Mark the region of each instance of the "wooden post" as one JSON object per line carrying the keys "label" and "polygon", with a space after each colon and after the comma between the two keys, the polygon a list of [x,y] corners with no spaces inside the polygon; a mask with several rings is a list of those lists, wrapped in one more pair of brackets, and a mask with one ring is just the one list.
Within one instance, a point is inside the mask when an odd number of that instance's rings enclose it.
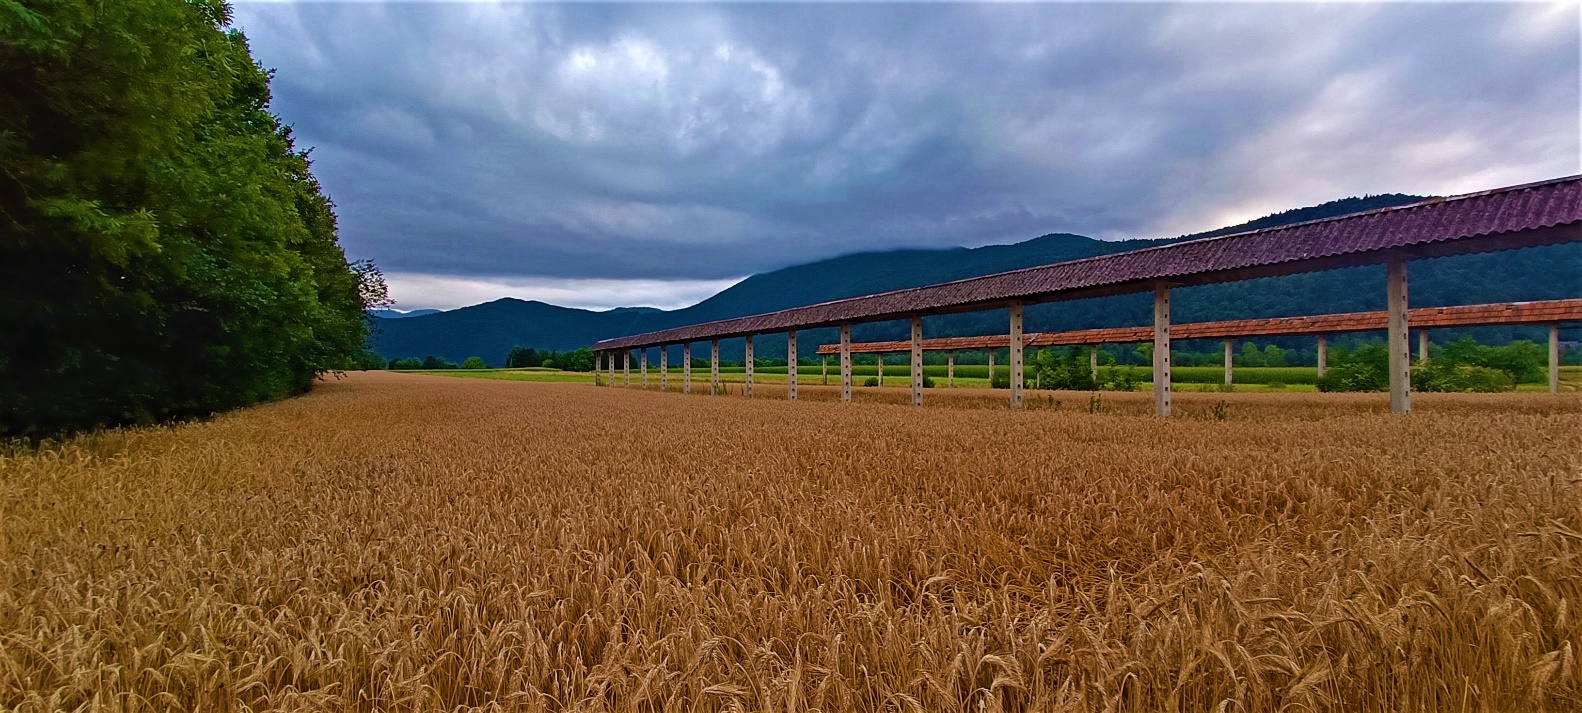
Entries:
{"label": "wooden post", "polygon": [[841,324],[841,344],[840,359],[841,381],[841,398],[843,402],[850,402],[852,395],[852,365],[851,342],[851,329],[849,324]]}
{"label": "wooden post", "polygon": [[623,357],[623,364],[624,386],[628,388],[631,384],[631,351],[628,349],[622,351]]}
{"label": "wooden post", "polygon": [[1406,261],[1396,256],[1387,263],[1387,295],[1390,401],[1392,414],[1407,414],[1410,410],[1411,355],[1408,334],[1408,290]]}
{"label": "wooden post", "polygon": [[1327,339],[1326,335],[1317,335],[1317,375],[1321,378],[1325,376],[1327,372]]}
{"label": "wooden post", "polygon": [[1154,305],[1154,334],[1153,375],[1156,415],[1166,417],[1171,415],[1172,408],[1171,395],[1170,288],[1165,284],[1156,285]]}
{"label": "wooden post", "polygon": [[753,335],[748,334],[745,338],[744,363],[745,372],[744,387],[744,396],[752,396],[753,392],[754,371],[755,363],[753,344]]}
{"label": "wooden post", "polygon": [[821,354],[821,379],[822,385],[828,385],[827,354]]}
{"label": "wooden post", "polygon": [[797,394],[798,360],[797,335],[796,330],[787,332],[787,364],[788,386],[788,400],[796,400]]}
{"label": "wooden post", "polygon": [[1549,327],[1548,360],[1549,393],[1558,393],[1559,389],[1560,361],[1559,336],[1559,324],[1551,324]]}
{"label": "wooden post", "polygon": [[1099,366],[1099,345],[1091,345],[1089,357],[1090,367],[1090,375],[1096,382],[1099,374],[1098,370]]}
{"label": "wooden post", "polygon": [[1011,373],[1010,380],[1011,404],[1012,408],[1019,409],[1023,407],[1023,382],[1024,378],[1023,365],[1023,306],[1018,303],[1010,306],[1010,352],[1009,357]]}
{"label": "wooden post", "polygon": [[683,393],[691,394],[692,370],[691,342],[686,342],[683,347]]}
{"label": "wooden post", "polygon": [[719,339],[711,340],[711,378],[710,395],[717,395],[720,391],[720,378],[719,374],[720,364],[720,358]]}
{"label": "wooden post", "polygon": [[640,381],[642,389],[646,389],[648,385],[648,348],[644,347],[641,352],[640,357]]}
{"label": "wooden post", "polygon": [[914,406],[920,406],[922,402],[923,376],[922,320],[920,316],[914,316],[911,321],[911,372],[912,402]]}
{"label": "wooden post", "polygon": [[1418,356],[1419,363],[1429,361],[1430,341],[1428,331],[1425,327],[1418,330],[1419,351]]}
{"label": "wooden post", "polygon": [[953,350],[948,352],[947,357],[947,387],[953,387],[954,370],[955,362],[955,351]]}
{"label": "wooden post", "polygon": [[660,385],[662,391],[668,391],[668,345],[661,345],[660,350]]}
{"label": "wooden post", "polygon": [[1234,340],[1231,338],[1226,338],[1223,345],[1224,351],[1224,382],[1227,386],[1233,384],[1233,372]]}

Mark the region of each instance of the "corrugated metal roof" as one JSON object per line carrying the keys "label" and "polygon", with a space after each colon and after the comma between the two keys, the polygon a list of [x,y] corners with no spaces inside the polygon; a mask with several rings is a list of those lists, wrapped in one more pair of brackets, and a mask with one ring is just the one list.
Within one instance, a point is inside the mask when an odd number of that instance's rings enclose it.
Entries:
{"label": "corrugated metal roof", "polygon": [[[1171,339],[1188,339],[1312,335],[1387,329],[1387,314],[1382,311],[1322,315],[1172,324]],[[1582,298],[1410,309],[1407,324],[1412,328],[1467,327],[1518,324],[1541,324],[1582,321]],[[1139,343],[1153,340],[1153,326],[1077,330],[1024,335],[1024,345],[1031,347]],[[1009,346],[1009,334],[926,339],[921,342],[925,351],[1003,348]],[[910,341],[860,342],[852,345],[852,353],[889,353],[910,351]],[[822,355],[839,354],[839,344],[821,345],[817,353]]]}
{"label": "corrugated metal roof", "polygon": [[[1037,302],[1151,290],[1154,283],[1201,284],[1284,274],[1315,269],[1382,262],[1390,253],[1418,251],[1435,255],[1476,252],[1537,244],[1582,240],[1582,176],[1572,176],[1307,222],[1030,268],[935,285],[851,298],[757,315],[681,327],[597,342],[596,350],[643,347],[858,322],[891,319],[917,314],[981,307],[989,308],[1013,302]],[[1560,235],[1538,232],[1561,226],[1578,228]]]}

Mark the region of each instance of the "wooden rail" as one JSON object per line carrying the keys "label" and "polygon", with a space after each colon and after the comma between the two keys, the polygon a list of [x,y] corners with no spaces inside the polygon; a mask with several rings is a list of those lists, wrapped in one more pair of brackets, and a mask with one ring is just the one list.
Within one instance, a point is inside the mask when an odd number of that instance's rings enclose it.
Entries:
{"label": "wooden rail", "polygon": [[[1387,312],[1378,311],[1295,317],[1237,320],[1177,324],[1170,327],[1170,339],[1193,339],[1314,335],[1387,329]],[[1417,329],[1525,324],[1547,324],[1582,321],[1582,299],[1551,300],[1411,309],[1408,318],[1409,327]],[[1077,330],[1026,334],[1023,341],[1027,347],[1140,343],[1154,340],[1153,326]],[[974,350],[1008,348],[1010,341],[1009,334],[982,336],[921,339],[923,351]],[[890,353],[911,351],[912,343],[907,341],[852,343],[850,349],[854,353]],[[839,354],[839,344],[820,345],[818,355]]]}

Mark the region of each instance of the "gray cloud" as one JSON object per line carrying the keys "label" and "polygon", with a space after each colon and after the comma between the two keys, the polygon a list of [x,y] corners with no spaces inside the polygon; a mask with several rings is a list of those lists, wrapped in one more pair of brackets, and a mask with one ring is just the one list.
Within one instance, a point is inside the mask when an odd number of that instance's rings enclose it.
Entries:
{"label": "gray cloud", "polygon": [[521,284],[523,280],[718,280],[854,250],[1008,242],[1059,230],[1108,237],[1154,237],[1210,228],[1277,210],[1360,193],[1464,191],[1579,172],[1578,9],[1575,5],[1461,4],[967,5],[243,4],[236,15],[262,64],[277,68],[275,109],[294,127],[341,212],[343,241],[353,256],[375,258],[389,271]]}

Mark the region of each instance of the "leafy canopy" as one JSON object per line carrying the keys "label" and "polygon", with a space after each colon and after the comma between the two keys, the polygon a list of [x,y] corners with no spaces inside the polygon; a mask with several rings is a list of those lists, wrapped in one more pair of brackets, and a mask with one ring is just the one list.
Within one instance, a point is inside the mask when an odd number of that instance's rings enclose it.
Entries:
{"label": "leafy canopy", "polygon": [[382,281],[371,264],[349,264],[337,242],[334,208],[310,170],[307,152],[295,149],[290,130],[268,111],[270,74],[253,62],[244,36],[228,28],[231,8],[218,0],[0,0],[0,404],[0,435],[38,436],[76,428],[197,416],[306,390],[319,372],[348,368],[363,354],[364,308],[384,300]]}

